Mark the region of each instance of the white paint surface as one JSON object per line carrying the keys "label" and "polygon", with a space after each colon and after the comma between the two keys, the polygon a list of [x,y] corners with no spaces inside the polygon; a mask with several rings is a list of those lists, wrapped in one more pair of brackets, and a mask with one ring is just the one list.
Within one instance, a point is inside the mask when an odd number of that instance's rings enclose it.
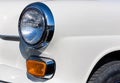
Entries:
{"label": "white paint surface", "polygon": [[[96,1],[59,1],[53,0],[55,1],[45,1],[44,3],[48,5],[52,11],[54,15],[55,21],[55,33],[53,39],[48,47],[41,56],[47,56],[52,58],[56,60],[57,66],[56,74],[55,74],[54,78],[44,83],[86,83],[86,81],[92,69],[96,63],[102,57],[106,54],[116,50],[120,50],[120,2]],[[26,73],[25,61],[23,57],[21,55],[19,51],[19,43],[9,41],[5,41],[0,39],[0,80],[4,80],[9,81],[15,83],[31,83],[29,82],[31,81],[26,78]],[[33,2],[33,0],[16,1],[12,0],[13,1],[0,1],[0,34],[7,34],[18,35],[18,20],[21,12],[24,8],[28,4]]]}

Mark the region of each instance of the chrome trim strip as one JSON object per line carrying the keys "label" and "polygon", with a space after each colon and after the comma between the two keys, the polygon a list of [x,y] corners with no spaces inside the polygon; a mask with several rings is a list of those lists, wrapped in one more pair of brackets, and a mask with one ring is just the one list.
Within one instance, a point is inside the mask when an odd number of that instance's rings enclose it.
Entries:
{"label": "chrome trim strip", "polygon": [[12,83],[10,82],[4,81],[0,80],[0,83]]}
{"label": "chrome trim strip", "polygon": [[20,40],[19,36],[15,36],[5,35],[0,35],[0,39],[6,40],[9,41],[20,41]]}

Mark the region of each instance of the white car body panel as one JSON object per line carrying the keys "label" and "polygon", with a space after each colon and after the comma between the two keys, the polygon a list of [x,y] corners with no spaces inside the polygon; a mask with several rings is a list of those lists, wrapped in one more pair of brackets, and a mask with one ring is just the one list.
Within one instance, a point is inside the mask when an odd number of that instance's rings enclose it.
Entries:
{"label": "white car body panel", "polygon": [[[56,62],[57,66],[56,68],[56,72],[54,78],[50,80],[45,82],[46,83],[86,83],[87,80],[92,70],[97,62],[104,56],[109,53],[120,49],[120,2],[118,1],[115,2],[111,1],[112,2],[104,1],[66,1],[58,1],[52,0],[54,1],[41,1],[44,3],[50,8],[54,16],[55,22],[55,31],[54,36],[50,44],[41,56],[45,56],[53,58]],[[5,41],[0,39],[0,80],[2,80],[15,83],[35,83],[26,78],[26,71],[25,60],[22,56],[19,50],[19,43],[17,42],[9,41]],[[18,35],[18,23],[19,17],[22,11],[27,5],[36,1],[32,0],[20,1],[8,1],[4,0],[6,1],[0,1],[0,34],[11,35]],[[41,83],[43,82],[38,82]]]}

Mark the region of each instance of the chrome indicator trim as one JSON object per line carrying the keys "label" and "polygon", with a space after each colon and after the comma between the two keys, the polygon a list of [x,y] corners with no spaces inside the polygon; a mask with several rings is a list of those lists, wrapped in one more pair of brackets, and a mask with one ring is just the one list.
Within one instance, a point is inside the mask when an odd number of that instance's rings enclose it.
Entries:
{"label": "chrome indicator trim", "polygon": [[47,67],[46,66],[46,71],[45,75],[41,77],[37,76],[35,76],[27,72],[27,76],[29,80],[30,78],[30,80],[36,82],[40,82],[38,81],[42,82],[52,79],[54,77],[56,69],[56,64],[55,60],[54,60],[50,58],[44,57],[33,56],[35,55],[32,56],[28,59],[26,60],[32,60],[41,61],[45,63],[46,63]]}

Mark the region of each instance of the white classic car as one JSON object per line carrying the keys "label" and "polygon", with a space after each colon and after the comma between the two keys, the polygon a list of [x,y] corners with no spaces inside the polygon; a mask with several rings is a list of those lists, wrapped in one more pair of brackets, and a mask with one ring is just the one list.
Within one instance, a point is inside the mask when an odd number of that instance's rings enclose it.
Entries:
{"label": "white classic car", "polygon": [[3,83],[37,83],[35,82],[42,83],[100,83],[120,83],[120,1],[111,0],[111,1],[104,0],[100,0],[96,1],[96,0],[88,1],[74,0],[70,1],[66,0],[24,0],[1,0],[0,3],[0,82]]}

